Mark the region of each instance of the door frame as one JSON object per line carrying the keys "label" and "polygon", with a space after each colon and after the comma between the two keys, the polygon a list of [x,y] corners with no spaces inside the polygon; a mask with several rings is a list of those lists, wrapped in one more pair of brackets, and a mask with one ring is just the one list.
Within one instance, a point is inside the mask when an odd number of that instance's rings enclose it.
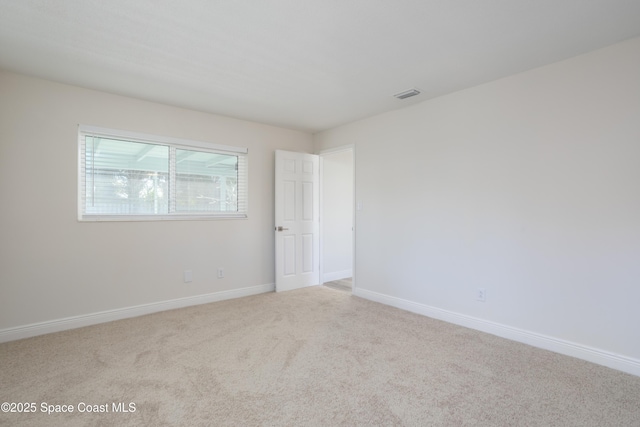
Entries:
{"label": "door frame", "polygon": [[352,205],[352,288],[352,294],[356,294],[356,235],[357,231],[356,220],[356,151],[354,143],[347,145],[321,150],[317,153],[319,157],[320,167],[319,187],[320,195],[320,237],[319,242],[320,246],[319,261],[320,285],[324,284],[323,275],[324,277],[324,261],[323,257],[324,239],[325,230],[324,229],[324,219],[322,214],[322,210],[324,205],[323,195],[324,181],[324,156],[333,154],[344,151],[351,151],[352,155],[352,163],[353,185],[352,192],[353,196]]}

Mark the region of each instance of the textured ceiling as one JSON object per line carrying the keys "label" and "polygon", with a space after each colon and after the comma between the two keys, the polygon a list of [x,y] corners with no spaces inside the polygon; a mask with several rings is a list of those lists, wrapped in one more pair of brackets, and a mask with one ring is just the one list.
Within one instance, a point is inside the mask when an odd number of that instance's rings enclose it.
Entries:
{"label": "textured ceiling", "polygon": [[[229,116],[314,132],[544,65],[640,35],[640,0],[203,0],[0,0],[0,68],[76,85]],[[423,94],[400,102],[391,95],[415,87]]]}

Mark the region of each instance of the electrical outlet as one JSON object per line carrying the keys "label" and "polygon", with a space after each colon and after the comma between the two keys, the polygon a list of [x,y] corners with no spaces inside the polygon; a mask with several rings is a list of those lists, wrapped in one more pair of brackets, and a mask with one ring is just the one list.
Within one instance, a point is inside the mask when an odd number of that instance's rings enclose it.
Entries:
{"label": "electrical outlet", "polygon": [[477,291],[476,296],[476,300],[481,302],[485,302],[486,300],[486,292],[485,288],[478,288]]}
{"label": "electrical outlet", "polygon": [[184,270],[183,275],[185,284],[186,283],[192,282],[193,279],[192,270]]}
{"label": "electrical outlet", "polygon": [[217,271],[217,277],[220,279],[225,277],[224,273],[224,269],[222,268],[218,268]]}

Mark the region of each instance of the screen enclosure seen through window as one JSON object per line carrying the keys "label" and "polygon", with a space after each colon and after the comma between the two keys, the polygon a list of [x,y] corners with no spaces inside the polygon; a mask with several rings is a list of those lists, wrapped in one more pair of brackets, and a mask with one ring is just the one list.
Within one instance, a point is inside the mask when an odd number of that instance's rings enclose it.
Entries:
{"label": "screen enclosure seen through window", "polygon": [[83,221],[110,220],[206,219],[227,218],[245,218],[247,214],[247,149],[228,146],[84,126],[79,127],[79,219]]}

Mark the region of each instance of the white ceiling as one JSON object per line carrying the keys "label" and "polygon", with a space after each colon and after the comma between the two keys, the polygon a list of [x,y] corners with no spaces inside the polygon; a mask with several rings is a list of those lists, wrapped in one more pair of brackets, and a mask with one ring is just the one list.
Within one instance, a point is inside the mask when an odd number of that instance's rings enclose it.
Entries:
{"label": "white ceiling", "polygon": [[[640,35],[640,0],[163,0],[0,0],[0,68],[76,85],[249,120],[314,132],[544,65]],[[416,86],[423,94],[400,102],[391,95]]]}

